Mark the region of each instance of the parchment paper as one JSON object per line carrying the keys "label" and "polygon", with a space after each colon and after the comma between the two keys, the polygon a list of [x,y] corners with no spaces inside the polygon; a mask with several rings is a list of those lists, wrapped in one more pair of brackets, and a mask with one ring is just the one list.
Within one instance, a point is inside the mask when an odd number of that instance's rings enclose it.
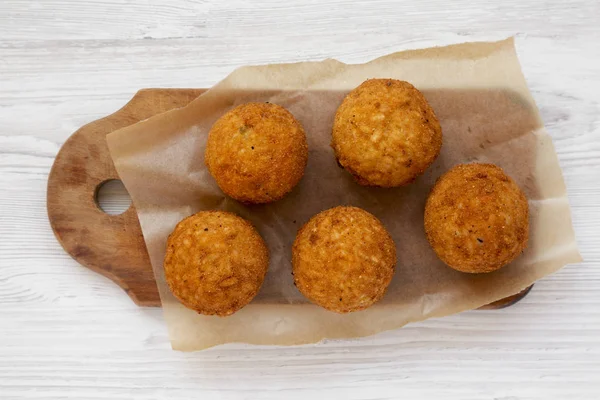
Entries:
{"label": "parchment paper", "polygon": [[[472,309],[513,294],[569,263],[581,261],[574,237],[564,182],[551,139],[546,133],[519,66],[512,39],[494,43],[472,43],[391,54],[362,65],[347,65],[334,60],[240,68],[186,107],[171,111],[108,135],[108,143],[116,168],[136,207],[158,285],[173,349],[190,351],[230,342],[285,345],[315,342],[325,338],[358,337],[400,327],[407,323]],[[407,80],[422,90],[440,120],[443,131],[443,146],[440,156],[426,174],[407,187],[395,189],[362,188],[336,163],[330,144],[333,115],[345,95],[364,80],[375,77]],[[518,260],[494,273],[475,275],[456,272],[438,260],[424,236],[423,211],[428,192],[437,178],[455,164],[476,161],[497,163],[522,187],[529,199],[531,218],[531,235],[528,249]],[[380,218],[396,241],[398,256],[397,270],[383,301],[366,310],[344,315],[329,312],[311,304],[295,289],[291,272],[291,247],[298,228],[317,212],[339,205],[360,206]],[[258,296],[246,307],[230,317],[202,316],[180,305],[167,288],[162,267],[167,237],[179,220],[200,210],[228,209],[252,221],[268,244],[271,255],[270,269]],[[248,207],[224,196],[206,169],[203,156],[208,131],[216,119],[232,107],[250,101],[267,101],[285,106],[305,126],[309,145],[309,160],[304,179],[290,195],[275,204]]]}

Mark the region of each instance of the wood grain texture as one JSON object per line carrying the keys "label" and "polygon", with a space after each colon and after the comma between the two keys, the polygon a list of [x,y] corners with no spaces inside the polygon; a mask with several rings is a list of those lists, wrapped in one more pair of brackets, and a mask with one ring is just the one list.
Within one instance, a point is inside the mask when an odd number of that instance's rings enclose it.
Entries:
{"label": "wood grain texture", "polygon": [[[600,179],[600,26],[600,5],[595,1],[473,0],[373,1],[310,0],[304,1],[131,0],[125,3],[117,0],[5,0],[0,3],[0,341],[0,399],[277,399],[336,398],[353,399],[441,398],[454,400],[595,399],[600,390],[597,371],[600,367]],[[473,40],[500,39],[514,34],[525,76],[555,145],[566,180],[576,233],[585,263],[569,266],[538,282],[524,301],[501,311],[474,311],[416,324],[368,338],[285,348],[237,345],[222,346],[200,353],[182,354],[171,351],[160,309],[138,308],[116,284],[74,262],[57,243],[47,220],[45,204],[48,173],[61,144],[80,127],[115,111],[143,87],[210,87],[238,65],[337,58],[346,62],[362,62],[393,51]]]}
{"label": "wood grain texture", "polygon": [[81,264],[109,278],[123,288],[136,304],[143,306],[160,306],[160,298],[136,212],[133,205],[120,215],[109,215],[99,208],[96,196],[100,186],[106,182],[119,179],[111,158],[105,139],[107,134],[168,110],[185,106],[204,91],[196,89],[146,89],[138,91],[127,104],[113,114],[85,125],[70,136],[58,153],[49,174],[47,190],[47,208],[49,221],[55,236],[66,252]]}

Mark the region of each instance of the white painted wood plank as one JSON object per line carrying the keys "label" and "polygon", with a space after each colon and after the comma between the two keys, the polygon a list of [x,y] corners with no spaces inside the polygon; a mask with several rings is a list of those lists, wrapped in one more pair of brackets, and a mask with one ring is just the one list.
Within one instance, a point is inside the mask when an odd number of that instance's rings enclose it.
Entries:
{"label": "white painted wood plank", "polygon": [[[338,0],[268,2],[221,1],[75,0],[0,1],[0,343],[0,398],[72,399],[284,398],[413,399],[592,399],[600,390],[597,372],[600,367],[600,140],[600,27],[600,4],[592,0],[552,1],[370,1],[343,2]],[[171,352],[160,310],[137,308],[115,284],[77,264],[64,253],[52,235],[45,213],[46,176],[63,141],[80,126],[117,110],[141,87],[208,87],[240,65],[335,58],[348,62],[361,62],[397,50],[477,40],[499,39],[517,33],[517,48],[526,77],[558,152],[572,204],[574,225],[585,263],[570,266],[539,282],[524,301],[504,311],[475,311],[416,324],[369,338],[286,348],[229,345],[190,355]]]}
{"label": "white painted wood plank", "polygon": [[167,2],[158,0],[137,0],[124,3],[116,0],[95,0],[83,2],[68,0],[34,1],[4,0],[0,7],[3,23],[0,36],[8,40],[88,40],[196,38],[210,39],[227,37],[242,40],[255,40],[270,41],[282,34],[288,37],[317,37],[335,32],[356,37],[356,32],[400,33],[404,36],[422,36],[431,31],[452,31],[463,35],[476,34],[487,34],[490,30],[510,34],[517,32],[559,36],[583,35],[596,32],[595,23],[600,12],[597,2],[576,0],[521,1],[517,0],[497,1],[458,0],[451,2],[441,2],[436,0],[406,1],[375,0],[350,2],[341,0],[277,1],[262,0],[254,1],[235,0],[215,1],[176,0]]}

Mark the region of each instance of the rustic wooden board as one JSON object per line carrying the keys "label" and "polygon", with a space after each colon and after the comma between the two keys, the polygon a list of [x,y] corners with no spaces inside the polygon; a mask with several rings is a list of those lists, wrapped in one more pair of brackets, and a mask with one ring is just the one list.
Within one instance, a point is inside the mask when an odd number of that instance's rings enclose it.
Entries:
{"label": "rustic wooden board", "polygon": [[160,300],[141,230],[133,205],[120,215],[108,215],[99,208],[96,199],[97,190],[104,182],[119,178],[112,162],[105,138],[108,133],[174,108],[182,107],[202,93],[203,89],[145,89],[140,91],[120,110],[106,117],[83,126],[70,137],[61,148],[55,160],[48,179],[47,206],[49,220],[56,237],[66,252],[81,264],[108,277],[124,289],[136,304],[143,306],[160,306]]}
{"label": "rustic wooden board", "polygon": [[[160,306],[160,300],[138,219],[133,204],[121,215],[110,215],[103,212],[97,204],[96,195],[99,187],[106,182],[119,178],[111,159],[105,137],[109,133],[171,109],[185,106],[207,89],[142,89],[120,110],[106,117],[83,126],[64,143],[55,160],[48,179],[47,206],[49,220],[56,237],[66,252],[81,264],[111,279],[125,290],[135,303],[141,306]],[[520,293],[487,305],[484,309],[497,309],[512,305],[526,295],[530,287]]]}

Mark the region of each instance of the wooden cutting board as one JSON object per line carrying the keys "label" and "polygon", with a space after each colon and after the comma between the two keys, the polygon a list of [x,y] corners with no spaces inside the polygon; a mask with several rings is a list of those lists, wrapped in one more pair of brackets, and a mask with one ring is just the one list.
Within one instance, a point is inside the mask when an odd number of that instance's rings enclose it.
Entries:
{"label": "wooden cutting board", "polygon": [[[138,306],[161,306],[160,300],[152,269],[135,209],[133,204],[121,215],[108,215],[99,208],[96,195],[99,187],[107,181],[119,179],[108,150],[105,137],[109,133],[172,109],[185,106],[207,89],[142,89],[123,108],[108,116],[83,126],[66,141],[58,153],[49,175],[47,194],[47,208],[49,220],[56,237],[66,252],[81,264],[109,278],[123,288]],[[513,304],[525,296],[531,287],[520,293],[490,304],[482,308],[491,309],[502,308]]]}

